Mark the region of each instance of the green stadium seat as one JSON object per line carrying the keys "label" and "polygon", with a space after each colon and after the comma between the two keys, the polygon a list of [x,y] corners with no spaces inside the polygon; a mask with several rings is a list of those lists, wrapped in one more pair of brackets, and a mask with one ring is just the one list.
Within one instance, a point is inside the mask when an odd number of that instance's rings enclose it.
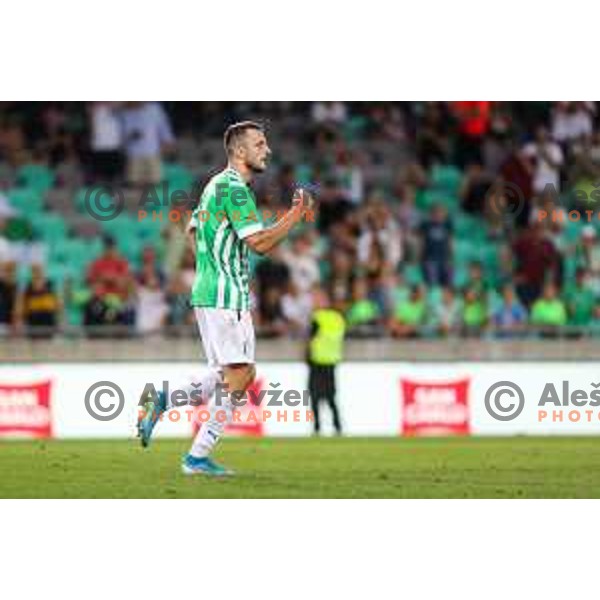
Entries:
{"label": "green stadium seat", "polygon": [[56,242],[51,246],[50,250],[49,259],[54,262],[59,263],[66,263],[70,260],[71,252],[70,240],[66,238],[61,240],[56,240]]}
{"label": "green stadium seat", "polygon": [[470,261],[475,260],[478,247],[476,243],[469,239],[464,237],[459,237],[454,240],[453,248],[454,246],[454,259],[457,264],[466,266]]}
{"label": "green stadium seat", "polygon": [[138,219],[125,211],[113,219],[108,221],[101,221],[100,226],[104,235],[107,235],[117,239],[121,237],[135,237],[139,223]]}
{"label": "green stadium seat", "polygon": [[434,189],[418,190],[417,192],[415,202],[417,208],[424,211],[428,211],[433,205],[438,204],[446,207],[450,213],[454,213],[458,210],[460,202],[458,197],[454,194],[439,190]]}
{"label": "green stadium seat", "polygon": [[428,190],[422,190],[417,190],[415,198],[415,204],[418,209],[424,211],[428,211],[434,202],[435,192]]}
{"label": "green stadium seat", "polygon": [[72,265],[57,263],[49,263],[46,268],[46,273],[47,277],[57,288],[60,291],[67,279],[73,279],[78,278],[78,269]]}
{"label": "green stadium seat", "polygon": [[462,182],[462,173],[457,167],[449,165],[436,165],[431,169],[430,178],[431,186],[438,190],[442,190],[455,197]]}
{"label": "green stadium seat", "polygon": [[152,219],[150,215],[137,221],[135,225],[135,233],[138,238],[146,243],[158,243],[161,237],[162,229],[163,224],[158,221]]}
{"label": "green stadium seat", "polygon": [[188,179],[193,177],[190,171],[184,166],[178,163],[163,163],[163,176],[167,181],[171,181],[179,179]]}
{"label": "green stadium seat", "polygon": [[427,295],[428,301],[431,307],[434,308],[438,307],[441,305],[443,298],[443,291],[441,287],[436,286],[429,289]]}
{"label": "green stadium seat", "polygon": [[423,284],[424,280],[423,274],[420,265],[412,264],[406,264],[403,269],[403,275],[406,285],[411,286],[419,285]]}
{"label": "green stadium seat", "polygon": [[12,206],[19,211],[25,216],[36,214],[42,211],[44,207],[43,195],[40,191],[33,188],[15,188],[8,190],[7,195]]}
{"label": "green stadium seat", "polygon": [[353,142],[360,139],[364,131],[368,124],[368,120],[366,117],[358,115],[350,118],[344,126],[343,130],[343,134],[347,142]]}
{"label": "green stadium seat", "polygon": [[67,236],[67,226],[63,217],[57,213],[44,213],[37,216],[33,223],[34,230],[42,240],[49,244],[53,244],[60,240],[64,240]]}
{"label": "green stadium seat", "polygon": [[41,192],[43,192],[50,188],[54,185],[55,176],[51,169],[43,165],[33,164],[27,164],[19,168],[16,174],[17,180],[19,186],[32,188]]}
{"label": "green stadium seat", "polygon": [[312,169],[309,165],[305,164],[298,164],[295,169],[295,177],[296,181],[300,184],[306,184],[312,182]]}
{"label": "green stadium seat", "polygon": [[467,282],[469,277],[468,272],[467,264],[455,264],[453,276],[453,284],[456,289],[460,289],[464,287]]}
{"label": "green stadium seat", "polygon": [[563,237],[566,242],[571,244],[576,242],[580,239],[581,235],[581,230],[587,223],[584,218],[584,222],[571,221],[567,219],[564,224],[563,233]]}
{"label": "green stadium seat", "polygon": [[117,239],[117,247],[119,251],[132,265],[135,269],[140,266],[141,258],[141,254],[145,244],[136,237],[121,237]]}

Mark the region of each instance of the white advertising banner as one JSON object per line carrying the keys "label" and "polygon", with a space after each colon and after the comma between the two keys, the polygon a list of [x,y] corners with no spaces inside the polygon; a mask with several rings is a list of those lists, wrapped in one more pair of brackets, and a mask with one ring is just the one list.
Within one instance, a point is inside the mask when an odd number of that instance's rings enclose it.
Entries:
{"label": "white advertising banner", "polygon": [[[600,383],[596,363],[419,363],[343,363],[337,370],[338,403],[345,434],[360,436],[487,435],[600,435]],[[123,438],[134,436],[140,394],[149,383],[160,391],[167,381],[169,393],[179,390],[193,391],[190,384],[203,375],[203,368],[194,363],[131,363],[16,364],[0,366],[0,437]],[[312,432],[312,420],[307,391],[307,367],[299,363],[273,363],[258,364],[258,374],[248,403],[239,409],[227,432],[233,435],[279,436],[306,436]],[[164,416],[156,431],[158,436],[190,436],[207,408],[184,406]],[[321,409],[324,431],[330,431],[331,421],[327,406]],[[115,416],[120,400],[117,389],[122,393],[123,409]]]}

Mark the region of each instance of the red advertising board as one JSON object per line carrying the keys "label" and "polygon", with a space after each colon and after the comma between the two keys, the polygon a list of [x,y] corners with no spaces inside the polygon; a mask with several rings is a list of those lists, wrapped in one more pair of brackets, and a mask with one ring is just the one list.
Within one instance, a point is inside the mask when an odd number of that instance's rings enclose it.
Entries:
{"label": "red advertising board", "polygon": [[455,381],[439,382],[414,381],[401,378],[400,383],[401,392],[402,414],[400,430],[402,435],[409,436],[438,435],[442,436],[451,435],[466,435],[470,433],[469,405],[469,379]]}
{"label": "red advertising board", "polygon": [[12,384],[0,383],[0,437],[16,437],[47,438],[52,436],[51,401],[50,397],[51,381],[31,384]]}

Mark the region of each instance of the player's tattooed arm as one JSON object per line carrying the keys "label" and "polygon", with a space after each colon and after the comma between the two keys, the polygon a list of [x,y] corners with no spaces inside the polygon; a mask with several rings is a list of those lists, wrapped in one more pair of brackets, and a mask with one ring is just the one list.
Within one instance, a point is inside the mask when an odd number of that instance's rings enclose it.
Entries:
{"label": "player's tattooed arm", "polygon": [[313,198],[306,190],[298,189],[294,195],[291,208],[285,213],[283,217],[270,227],[249,236],[244,240],[255,253],[262,254],[267,253],[284,240],[296,224],[300,222],[305,212],[311,210],[314,204]]}

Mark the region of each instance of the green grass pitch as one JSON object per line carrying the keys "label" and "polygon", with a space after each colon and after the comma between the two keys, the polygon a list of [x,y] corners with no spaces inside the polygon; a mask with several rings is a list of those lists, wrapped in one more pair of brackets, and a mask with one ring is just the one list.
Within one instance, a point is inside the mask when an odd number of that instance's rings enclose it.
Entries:
{"label": "green grass pitch", "polygon": [[364,438],[254,439],[230,438],[221,443],[216,458],[238,472],[234,478],[222,480],[183,476],[179,468],[180,457],[190,443],[185,440],[158,440],[146,451],[135,441],[0,441],[0,498],[544,498],[565,497],[600,498],[600,440],[595,438],[462,438],[440,439]]}

